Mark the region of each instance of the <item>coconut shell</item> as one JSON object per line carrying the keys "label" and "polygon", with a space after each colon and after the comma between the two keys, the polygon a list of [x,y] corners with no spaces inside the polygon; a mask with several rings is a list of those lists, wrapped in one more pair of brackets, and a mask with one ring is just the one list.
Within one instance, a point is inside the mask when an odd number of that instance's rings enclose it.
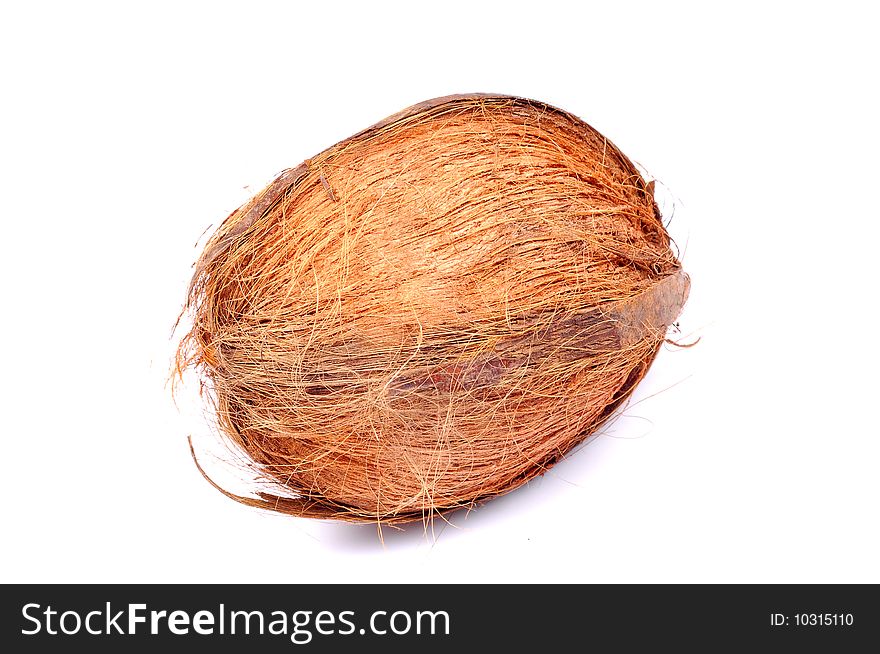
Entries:
{"label": "coconut shell", "polygon": [[176,370],[197,369],[222,433],[243,453],[260,482],[251,496],[223,492],[243,503],[298,516],[392,523],[423,519],[504,493],[543,473],[604,423],[644,376],[688,296],[689,281],[673,251],[649,185],[628,158],[593,128],[571,114],[537,101],[505,96],[471,95],[440,98],[411,107],[339,143],[281,175],[221,224],[197,261],[187,303],[193,326],[181,342]]}

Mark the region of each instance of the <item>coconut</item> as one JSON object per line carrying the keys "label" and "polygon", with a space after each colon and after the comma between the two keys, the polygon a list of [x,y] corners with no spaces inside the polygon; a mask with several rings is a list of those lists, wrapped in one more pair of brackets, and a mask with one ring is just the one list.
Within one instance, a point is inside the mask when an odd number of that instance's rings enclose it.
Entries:
{"label": "coconut", "polygon": [[221,433],[245,456],[260,483],[250,495],[222,491],[245,504],[299,516],[390,523],[422,520],[508,492],[547,470],[600,427],[630,395],[648,369],[688,296],[689,280],[673,252],[650,184],[618,148],[576,116],[538,101],[506,96],[469,95],[440,98],[411,107],[287,170],[224,221],[208,241],[196,264],[186,306],[193,324],[178,348],[176,371],[197,370]]}

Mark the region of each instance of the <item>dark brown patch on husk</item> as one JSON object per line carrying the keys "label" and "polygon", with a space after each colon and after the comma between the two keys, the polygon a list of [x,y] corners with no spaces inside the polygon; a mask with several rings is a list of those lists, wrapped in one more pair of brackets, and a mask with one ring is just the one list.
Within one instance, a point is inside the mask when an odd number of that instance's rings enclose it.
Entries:
{"label": "dark brown patch on husk", "polygon": [[689,281],[672,251],[649,185],[616,147],[578,118],[542,103],[513,97],[472,95],[442,98],[412,107],[336,145],[282,175],[225,221],[211,238],[196,266],[187,304],[194,324],[179,346],[177,371],[195,366],[210,393],[222,431],[278,491],[245,497],[222,491],[242,503],[300,516],[392,523],[428,518],[508,491],[543,472],[594,431],[625,400],[648,369],[687,296]]}

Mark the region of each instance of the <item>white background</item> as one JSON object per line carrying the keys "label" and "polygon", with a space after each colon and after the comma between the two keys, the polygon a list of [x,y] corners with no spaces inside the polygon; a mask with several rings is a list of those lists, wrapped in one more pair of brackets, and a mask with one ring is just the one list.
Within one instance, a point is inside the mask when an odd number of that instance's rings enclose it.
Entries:
{"label": "white background", "polygon": [[[0,188],[2,197],[0,432],[2,436],[0,576],[1,581],[279,581],[880,582],[877,271],[878,235],[877,20],[862,3],[793,3],[645,5],[445,2],[378,4],[302,3],[106,3],[5,3],[0,16]],[[186,435],[208,451],[213,438],[204,418],[172,404],[165,382],[174,343],[169,334],[185,295],[198,238],[279,172],[404,106],[439,95],[477,90],[534,97],[577,113],[663,182],[677,208],[671,227],[693,281],[691,301],[681,321],[685,340],[703,336],[694,349],[663,352],[621,418],[542,479],[427,534],[417,527],[377,539],[376,529],[263,514],[227,500],[201,480],[189,457]]]}

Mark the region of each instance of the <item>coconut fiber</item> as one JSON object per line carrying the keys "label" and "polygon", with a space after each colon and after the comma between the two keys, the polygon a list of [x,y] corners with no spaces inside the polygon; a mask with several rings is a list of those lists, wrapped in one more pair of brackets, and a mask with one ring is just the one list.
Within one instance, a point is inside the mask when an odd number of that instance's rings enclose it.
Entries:
{"label": "coconut fiber", "polygon": [[617,147],[577,117],[540,102],[507,96],[469,95],[440,98],[411,107],[339,143],[281,175],[220,225],[197,260],[186,307],[193,324],[177,352],[176,373],[195,368],[222,434],[244,454],[258,482],[251,496],[223,492],[242,503],[297,516],[391,523],[421,520],[504,493],[543,473],[602,425],[631,393],[650,366],[688,295],[689,282],[672,250],[650,185]]}

